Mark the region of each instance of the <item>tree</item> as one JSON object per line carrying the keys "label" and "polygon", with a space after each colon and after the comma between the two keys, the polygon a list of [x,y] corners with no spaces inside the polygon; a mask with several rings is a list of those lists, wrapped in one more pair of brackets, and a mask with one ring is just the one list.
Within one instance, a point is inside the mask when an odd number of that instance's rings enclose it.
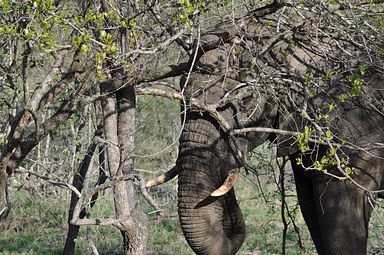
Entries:
{"label": "tree", "polygon": [[[331,37],[335,45],[347,39],[373,56],[382,59],[384,54],[383,39],[383,1],[201,1],[180,0],[176,1],[115,1],[92,0],[72,1],[48,0],[22,1],[0,0],[0,104],[3,114],[1,118],[0,191],[1,206],[0,216],[5,216],[10,207],[6,186],[8,175],[17,174],[27,174],[31,178],[37,177],[57,186],[63,187],[73,192],[69,219],[72,223],[66,249],[66,254],[72,254],[79,225],[113,224],[122,231],[126,253],[139,254],[145,250],[146,234],[144,216],[136,210],[134,190],[141,179],[134,170],[135,133],[134,129],[136,98],[142,95],[156,95],[179,101],[183,101],[183,91],[154,83],[187,74],[198,66],[201,49],[207,51],[220,47],[220,41],[213,41],[202,45],[199,39],[201,34],[220,23],[240,25],[245,23],[262,22],[274,29],[283,28],[285,32],[296,31],[302,27],[285,18],[284,10],[288,6],[300,11],[312,10],[328,22],[329,27],[324,27],[321,22],[308,21],[313,27]],[[92,219],[91,206],[96,200],[98,192],[111,187],[114,191],[116,204],[116,217],[98,220]],[[92,171],[91,162],[100,150],[99,177],[92,188],[85,188],[84,184]],[[294,82],[305,81],[309,84],[314,84],[317,78],[330,78],[335,74],[331,70],[322,77],[312,77],[310,73],[305,77],[280,77]],[[354,93],[361,92],[363,84],[358,73],[349,77]],[[260,42],[267,53],[270,45],[284,39],[283,33],[272,40]],[[56,164],[56,156],[68,154],[63,164]],[[315,40],[316,34],[306,34],[306,40]],[[196,101],[196,106],[208,111],[208,107]],[[275,20],[263,19],[269,14],[274,14]],[[360,73],[371,64],[360,66]],[[381,66],[375,62],[375,67],[383,72]]]}
{"label": "tree", "polygon": [[[2,61],[1,69],[2,85],[2,105],[7,107],[9,118],[3,121],[6,132],[2,134],[1,161],[1,197],[5,198],[6,184],[6,176],[14,173],[30,153],[37,153],[37,164],[42,164],[39,147],[43,142],[49,148],[49,137],[63,125],[77,118],[88,118],[101,123],[102,128],[90,125],[94,137],[100,141],[90,145],[87,155],[79,166],[72,185],[65,179],[52,173],[40,173],[30,170],[25,170],[28,174],[43,178],[54,184],[69,188],[74,193],[70,215],[75,215],[75,219],[68,219],[79,225],[84,224],[77,214],[77,207],[84,218],[90,212],[84,209],[89,201],[84,201],[85,194],[81,194],[83,182],[87,172],[91,158],[97,146],[106,146],[110,182],[105,184],[104,189],[113,186],[116,205],[116,218],[112,223],[121,230],[124,238],[125,253],[142,254],[146,243],[146,231],[145,222],[136,208],[132,183],[139,178],[134,176],[132,154],[134,149],[135,93],[133,86],[144,82],[177,75],[185,70],[185,65],[175,71],[173,67],[157,69],[148,72],[148,66],[159,58],[155,57],[149,60],[144,57],[163,50],[178,37],[161,24],[156,2],[151,4],[120,1],[21,1],[1,1],[1,7]],[[85,224],[111,224],[110,220],[98,222],[88,219]],[[109,86],[118,81],[121,87],[116,91]],[[68,254],[73,253],[73,242],[69,245]],[[105,176],[101,176],[99,184],[106,181]],[[9,209],[8,201],[2,213]],[[144,64],[144,71],[137,68]],[[71,239],[76,236],[76,227]],[[96,111],[101,105],[102,111]],[[91,112],[82,112],[87,108]],[[76,146],[75,151],[80,149]]]}

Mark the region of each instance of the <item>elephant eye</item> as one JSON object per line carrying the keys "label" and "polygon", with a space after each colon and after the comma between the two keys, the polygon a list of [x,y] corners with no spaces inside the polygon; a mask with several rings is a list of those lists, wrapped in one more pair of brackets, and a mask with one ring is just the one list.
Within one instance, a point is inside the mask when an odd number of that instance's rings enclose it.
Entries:
{"label": "elephant eye", "polygon": [[242,107],[246,107],[250,104],[251,104],[254,99],[253,96],[249,95],[251,96],[246,96],[241,99],[239,104],[241,108]]}

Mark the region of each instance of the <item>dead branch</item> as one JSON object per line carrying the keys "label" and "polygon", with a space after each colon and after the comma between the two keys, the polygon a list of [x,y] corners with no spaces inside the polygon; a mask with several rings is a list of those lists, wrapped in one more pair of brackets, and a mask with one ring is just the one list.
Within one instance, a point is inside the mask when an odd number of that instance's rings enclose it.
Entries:
{"label": "dead branch", "polygon": [[129,75],[118,78],[112,78],[105,81],[101,82],[100,86],[102,90],[108,93],[121,89],[125,87],[129,87],[137,85],[148,82],[156,81],[161,79],[173,77],[182,75],[183,73],[188,72],[189,68],[189,63],[182,63],[177,65],[172,65],[160,68],[149,70],[139,71],[133,72]]}
{"label": "dead branch", "polygon": [[19,166],[17,170],[14,171],[17,173],[26,173],[32,175],[49,183],[56,186],[63,187],[67,188],[73,192],[79,197],[81,197],[81,194],[79,190],[74,186],[68,183],[57,177],[53,176],[47,176],[37,173],[37,172],[26,169],[23,167]]}
{"label": "dead branch", "polygon": [[[61,124],[65,122],[72,114],[83,107],[82,95],[84,95],[86,90],[92,86],[92,76],[89,75],[83,82],[78,90],[72,93],[74,94],[66,101],[62,105],[55,114],[51,116],[48,120],[42,123],[37,131],[33,132],[24,140],[18,143],[15,147],[12,153],[8,156],[9,160],[7,166],[7,172],[10,174],[14,172],[21,162],[36,145],[51,132],[57,127]],[[24,117],[28,118],[29,116]]]}
{"label": "dead branch", "polygon": [[99,185],[92,189],[81,195],[79,200],[74,210],[73,217],[71,221],[71,224],[82,226],[80,225],[112,225],[118,228],[122,228],[121,221],[115,218],[108,218],[86,219],[87,218],[82,219],[79,217],[82,210],[90,201],[93,195],[107,189],[112,187],[118,183],[124,181],[135,181],[135,180],[139,181],[140,191],[147,202],[154,208],[156,212],[160,213],[162,211],[160,208],[150,196],[145,187],[145,183],[143,178],[137,175],[132,175],[128,176],[117,176],[106,182],[100,185]]}

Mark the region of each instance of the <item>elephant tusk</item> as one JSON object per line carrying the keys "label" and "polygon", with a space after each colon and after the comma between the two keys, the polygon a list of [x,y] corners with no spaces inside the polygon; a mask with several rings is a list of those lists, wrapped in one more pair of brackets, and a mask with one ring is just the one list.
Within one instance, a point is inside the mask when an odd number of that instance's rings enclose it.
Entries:
{"label": "elephant tusk", "polygon": [[239,168],[235,168],[235,169],[230,170],[226,179],[222,185],[217,189],[211,193],[211,196],[214,197],[218,197],[226,194],[235,184],[238,178],[239,174]]}
{"label": "elephant tusk", "polygon": [[159,176],[152,180],[146,182],[146,188],[154,187],[164,183],[172,179],[179,174],[180,170],[177,166],[176,164],[175,166],[163,174]]}

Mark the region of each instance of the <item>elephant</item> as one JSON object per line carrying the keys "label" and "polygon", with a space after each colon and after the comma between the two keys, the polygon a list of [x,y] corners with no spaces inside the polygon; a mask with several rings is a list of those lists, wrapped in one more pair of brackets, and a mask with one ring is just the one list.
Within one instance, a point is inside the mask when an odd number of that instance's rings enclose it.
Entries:
{"label": "elephant", "polygon": [[[245,224],[233,187],[241,168],[246,167],[245,156],[249,151],[267,141],[273,142],[277,147],[277,155],[289,157],[294,176],[299,205],[306,224],[319,254],[366,254],[369,221],[374,201],[384,183],[384,141],[383,86],[382,58],[369,56],[355,44],[347,41],[337,42],[329,36],[315,35],[312,27],[299,22],[296,27],[276,32],[277,24],[260,24],[223,24],[201,35],[195,54],[191,54],[190,61],[193,71],[183,76],[180,82],[181,90],[186,99],[181,105],[183,130],[179,142],[179,153],[175,167],[160,177],[147,183],[148,187],[155,186],[178,175],[178,212],[182,230],[188,243],[195,253],[201,255],[225,255],[236,254],[245,239]],[[309,40],[308,35],[318,39]]]}

